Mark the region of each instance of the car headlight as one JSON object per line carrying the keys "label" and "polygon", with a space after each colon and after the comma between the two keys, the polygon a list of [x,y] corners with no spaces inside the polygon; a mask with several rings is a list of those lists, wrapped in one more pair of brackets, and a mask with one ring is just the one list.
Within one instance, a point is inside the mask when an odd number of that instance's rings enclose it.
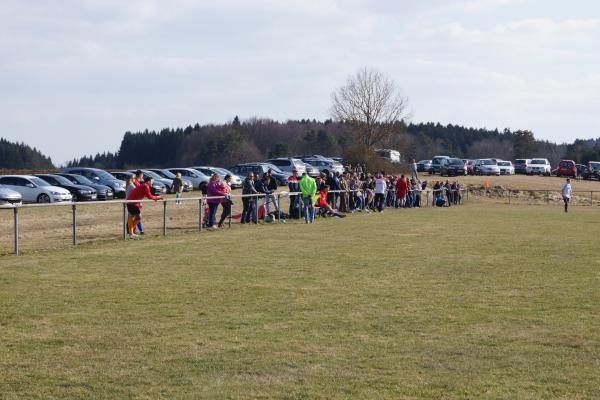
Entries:
{"label": "car headlight", "polygon": [[63,193],[52,191],[51,190],[51,194],[54,195],[60,195]]}

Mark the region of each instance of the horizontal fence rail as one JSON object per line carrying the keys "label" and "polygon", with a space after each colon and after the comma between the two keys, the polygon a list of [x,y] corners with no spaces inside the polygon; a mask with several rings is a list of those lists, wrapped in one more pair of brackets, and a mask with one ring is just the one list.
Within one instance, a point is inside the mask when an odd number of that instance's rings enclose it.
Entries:
{"label": "horizontal fence rail", "polygon": [[[270,194],[259,193],[255,194],[233,194],[226,196],[203,196],[172,198],[166,198],[158,200],[121,200],[47,203],[41,204],[25,204],[9,205],[0,207],[0,211],[13,211],[13,254],[20,255],[20,227],[19,216],[22,211],[30,209],[70,207],[71,219],[70,227],[71,233],[71,242],[74,247],[78,244],[78,212],[81,208],[96,205],[122,205],[122,236],[125,240],[128,236],[127,227],[128,214],[127,204],[135,203],[150,204],[158,203],[162,205],[162,235],[167,237],[168,229],[168,203],[180,204],[184,202],[198,202],[198,209],[197,230],[202,232],[205,227],[205,220],[204,216],[210,200],[240,199],[251,198],[255,199],[255,203],[253,220],[258,221],[258,202],[262,199],[266,203],[268,199],[276,199],[278,205],[276,209],[280,207],[282,198],[295,199],[302,197],[302,192],[292,192],[283,191]],[[422,190],[408,190],[406,195],[415,193],[420,195],[420,204],[435,206],[434,198],[450,194],[454,196],[458,193],[462,194],[457,197],[456,204],[462,203],[468,196],[468,191],[464,189],[429,189]],[[367,201],[372,201],[376,190],[368,189],[355,189],[353,190],[330,190],[329,193],[336,195],[345,194],[349,197],[354,196],[353,200],[360,199],[359,203],[361,211],[367,209]],[[384,201],[387,207],[397,207],[396,190],[388,189],[385,194]],[[232,212],[230,212],[226,223],[231,228],[232,220]],[[275,212],[275,219],[281,223],[281,212]],[[391,196],[393,204],[389,205]]]}

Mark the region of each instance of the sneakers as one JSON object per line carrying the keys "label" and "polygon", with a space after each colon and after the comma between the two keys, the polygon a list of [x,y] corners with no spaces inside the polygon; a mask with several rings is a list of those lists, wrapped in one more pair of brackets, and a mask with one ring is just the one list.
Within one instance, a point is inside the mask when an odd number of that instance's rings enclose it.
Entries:
{"label": "sneakers", "polygon": [[128,238],[131,240],[140,240],[140,236],[136,234],[131,234],[133,235],[128,235]]}

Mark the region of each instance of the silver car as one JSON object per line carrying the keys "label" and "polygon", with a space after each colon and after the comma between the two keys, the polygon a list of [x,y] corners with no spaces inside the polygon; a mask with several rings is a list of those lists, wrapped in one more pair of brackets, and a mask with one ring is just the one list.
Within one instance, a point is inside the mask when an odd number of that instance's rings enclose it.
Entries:
{"label": "silver car", "polygon": [[22,198],[21,194],[13,190],[4,187],[0,184],[0,207],[9,207],[22,204]]}
{"label": "silver car", "polygon": [[191,182],[194,190],[201,190],[201,186],[209,184],[208,183],[211,178],[197,170],[190,168],[168,168],[167,170],[173,174],[181,173],[182,178]]}

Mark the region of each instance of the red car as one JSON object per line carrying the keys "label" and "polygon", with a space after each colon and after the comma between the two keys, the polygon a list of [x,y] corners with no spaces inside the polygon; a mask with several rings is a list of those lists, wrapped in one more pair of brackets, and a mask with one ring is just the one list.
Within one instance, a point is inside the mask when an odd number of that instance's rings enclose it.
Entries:
{"label": "red car", "polygon": [[563,176],[568,177],[575,177],[577,176],[577,172],[576,163],[572,160],[561,160],[558,165],[556,175],[559,177]]}

